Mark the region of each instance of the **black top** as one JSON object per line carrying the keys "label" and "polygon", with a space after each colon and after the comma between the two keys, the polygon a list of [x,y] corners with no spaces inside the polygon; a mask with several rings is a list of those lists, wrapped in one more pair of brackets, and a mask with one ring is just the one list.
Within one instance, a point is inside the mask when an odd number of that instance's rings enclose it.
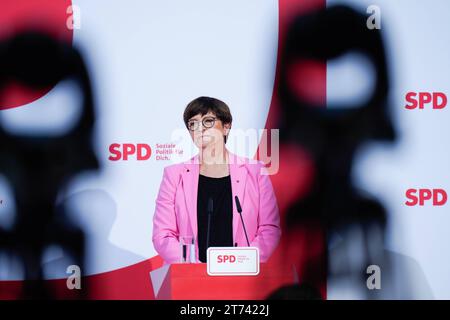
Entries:
{"label": "black top", "polygon": [[201,175],[199,177],[197,204],[198,245],[199,251],[199,259],[202,263],[206,261],[208,218],[208,206],[209,198],[213,199],[213,211],[210,220],[210,232],[209,247],[214,247],[233,246],[232,225],[232,192],[230,175],[219,178],[214,178]]}

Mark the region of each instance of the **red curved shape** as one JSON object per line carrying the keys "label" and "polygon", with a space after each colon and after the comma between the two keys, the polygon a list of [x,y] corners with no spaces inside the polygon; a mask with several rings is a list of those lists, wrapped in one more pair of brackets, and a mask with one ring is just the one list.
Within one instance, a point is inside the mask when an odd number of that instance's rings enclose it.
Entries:
{"label": "red curved shape", "polygon": [[[277,197],[282,227],[282,236],[279,244],[269,261],[273,266],[277,265],[281,268],[287,264],[294,265],[300,282],[305,281],[319,289],[322,296],[326,300],[327,256],[326,235],[323,226],[317,223],[313,223],[299,227],[294,230],[287,230],[285,223],[285,216],[286,210],[295,201],[305,195],[314,177],[314,166],[307,152],[297,145],[280,145],[279,156],[279,173],[270,176]],[[292,89],[301,96],[305,96],[322,105],[326,103],[326,64],[314,63],[295,68],[290,72],[289,77],[314,77],[313,85],[297,87],[295,82],[290,84]],[[279,0],[279,25],[277,58],[284,47],[284,43],[287,30],[292,19],[299,15],[314,10],[326,8],[326,0],[297,1],[293,0]],[[276,89],[279,81],[279,59],[277,65],[271,103],[265,127],[267,129],[277,129],[279,113],[279,103]],[[257,151],[257,158],[260,150],[271,150],[267,146],[268,141],[262,140]]]}
{"label": "red curved shape", "polygon": [[[0,19],[2,26],[0,29],[0,41],[4,40],[20,32],[29,30],[40,31],[72,44],[73,36],[73,31],[67,27],[67,22],[70,16],[66,11],[72,4],[72,0],[15,0],[13,1],[2,1],[0,12]],[[33,90],[16,82],[8,84],[1,94],[0,106],[0,110],[24,106],[44,96],[51,88],[44,90]]]}

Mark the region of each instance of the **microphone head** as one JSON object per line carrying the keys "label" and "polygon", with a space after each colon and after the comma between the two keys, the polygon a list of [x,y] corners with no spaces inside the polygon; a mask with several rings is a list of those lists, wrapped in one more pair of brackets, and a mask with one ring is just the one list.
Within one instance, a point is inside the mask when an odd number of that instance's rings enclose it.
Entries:
{"label": "microphone head", "polygon": [[213,212],[213,200],[214,199],[210,198],[208,200],[208,205],[207,210],[209,214],[212,214]]}
{"label": "microphone head", "polygon": [[235,196],[235,201],[237,210],[240,214],[242,211],[242,210],[238,196]]}

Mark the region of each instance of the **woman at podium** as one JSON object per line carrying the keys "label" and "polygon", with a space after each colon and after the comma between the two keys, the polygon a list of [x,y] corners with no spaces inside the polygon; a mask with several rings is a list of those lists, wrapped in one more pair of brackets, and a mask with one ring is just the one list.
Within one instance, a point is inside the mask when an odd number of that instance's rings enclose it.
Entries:
{"label": "woman at podium", "polygon": [[191,239],[195,248],[195,262],[206,262],[206,252],[208,247],[252,246],[258,248],[261,262],[266,262],[277,245],[281,234],[278,206],[271,182],[262,163],[254,160],[240,157],[228,151],[226,147],[226,141],[232,125],[232,117],[229,107],[223,102],[217,99],[208,97],[199,97],[188,104],[183,114],[184,122],[194,143],[199,148],[199,153],[188,161],[165,167],[157,198],[153,222],[153,243],[156,250],[166,263],[180,263],[183,256],[181,242]]}

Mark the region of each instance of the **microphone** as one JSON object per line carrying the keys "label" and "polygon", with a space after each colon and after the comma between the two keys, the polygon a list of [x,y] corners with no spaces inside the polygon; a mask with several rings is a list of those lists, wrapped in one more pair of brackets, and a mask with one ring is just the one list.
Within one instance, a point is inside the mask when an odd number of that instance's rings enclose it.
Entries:
{"label": "microphone", "polygon": [[210,231],[211,217],[213,214],[213,199],[210,197],[208,200],[207,212],[208,216],[207,236],[206,247],[206,251],[209,247],[210,237]]}
{"label": "microphone", "polygon": [[246,239],[248,247],[249,245],[250,247],[249,239],[248,241],[248,236],[246,230],[245,225],[242,214],[242,210],[238,196],[235,196],[235,201],[237,210],[240,216],[242,224]]}

